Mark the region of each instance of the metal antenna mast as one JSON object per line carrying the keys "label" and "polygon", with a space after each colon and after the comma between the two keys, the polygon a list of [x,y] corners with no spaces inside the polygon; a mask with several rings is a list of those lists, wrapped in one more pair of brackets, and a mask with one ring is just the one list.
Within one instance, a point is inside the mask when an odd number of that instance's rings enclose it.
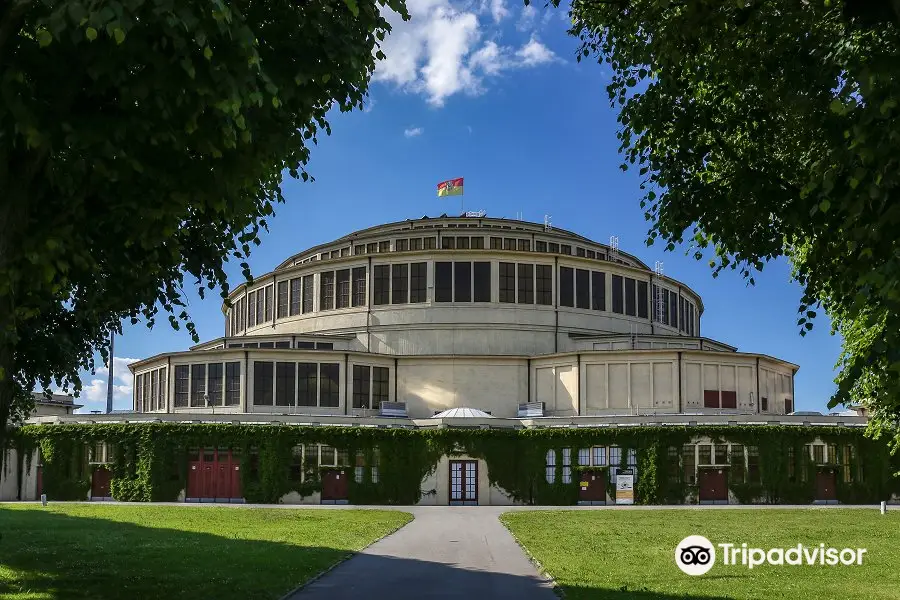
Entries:
{"label": "metal antenna mast", "polygon": [[[655,317],[657,322],[662,323],[665,309],[665,305],[662,288],[658,285],[656,285],[653,292],[654,296],[654,303]],[[660,261],[656,261],[655,264],[654,271],[658,279],[663,278],[664,263]]]}

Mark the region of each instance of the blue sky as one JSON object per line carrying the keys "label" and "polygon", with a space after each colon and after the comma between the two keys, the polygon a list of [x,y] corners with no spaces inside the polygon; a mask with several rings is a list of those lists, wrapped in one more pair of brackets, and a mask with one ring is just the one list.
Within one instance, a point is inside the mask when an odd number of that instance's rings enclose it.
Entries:
{"label": "blue sky", "polygon": [[[820,317],[812,333],[801,339],[796,324],[800,287],[790,281],[789,266],[783,260],[769,264],[750,289],[734,271],[713,279],[708,265],[684,255],[684,248],[666,254],[660,246],[645,246],[647,225],[639,208],[638,174],[619,170],[616,115],[605,95],[609,67],[575,61],[576,40],[566,35],[567,19],[563,9],[526,8],[512,0],[485,0],[463,3],[446,0],[408,0],[412,22],[397,24],[385,45],[386,61],[378,65],[367,110],[331,116],[332,134],[313,149],[309,170],[317,181],[308,185],[288,179],[284,187],[287,204],[281,206],[250,260],[254,274],[268,272],[289,255],[355,230],[385,222],[460,211],[459,198],[436,199],[435,184],[448,178],[465,177],[465,209],[483,209],[491,216],[540,221],[549,213],[553,224],[603,242],[618,235],[620,248],[651,264],[662,259],[666,274],[688,284],[702,295],[706,308],[702,321],[702,335],[737,346],[742,351],[766,353],[801,365],[795,382],[797,410],[826,410],[841,340],[830,335],[830,322]],[[115,408],[129,408],[131,380],[124,363],[161,352],[184,350],[193,342],[161,321],[152,332],[143,325],[127,326],[116,342]],[[217,295],[202,301],[191,294],[189,308],[202,340],[222,336],[224,326]],[[105,406],[106,371],[83,377],[85,410]],[[234,285],[241,283],[237,265],[228,270]]]}

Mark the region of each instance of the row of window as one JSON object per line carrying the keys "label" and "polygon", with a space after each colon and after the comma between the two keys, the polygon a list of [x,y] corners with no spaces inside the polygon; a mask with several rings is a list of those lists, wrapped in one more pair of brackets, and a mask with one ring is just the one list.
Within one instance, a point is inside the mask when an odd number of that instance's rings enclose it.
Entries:
{"label": "row of window", "polygon": [[165,410],[166,406],[167,376],[167,369],[163,367],[136,376],[134,385],[135,401],[135,410],[138,412],[146,412],[160,410]]}
{"label": "row of window", "polygon": [[281,341],[257,342],[250,342],[246,343],[236,342],[229,342],[227,348],[252,348],[267,349],[271,348],[284,349],[288,349],[292,348],[307,350],[334,350],[334,342],[318,342],[299,340],[295,341],[293,346],[291,340],[279,340]]}
{"label": "row of window", "polygon": [[[323,444],[303,444],[293,447],[289,473],[289,477],[292,482],[302,483],[309,479],[318,480],[321,467],[350,467],[348,451],[339,449]],[[369,482],[374,483],[379,483],[379,457],[377,452],[373,453],[371,463],[367,464],[363,452],[357,452],[354,469],[354,479],[356,483],[364,483],[365,469],[369,468]]]}
{"label": "row of window", "polygon": [[[277,293],[273,292],[275,284],[247,293],[245,307],[244,298],[239,299],[229,313],[227,335],[234,335],[248,327],[271,321],[274,295],[275,317],[282,318],[319,311],[365,306],[367,302],[367,266],[319,272],[318,306],[314,307],[315,274],[277,282]],[[610,278],[610,308],[607,302],[607,273],[560,265],[558,276],[558,306],[611,312],[646,319],[651,309],[648,294],[649,282],[614,274]],[[436,261],[434,265],[434,302],[492,302],[493,263],[488,261]],[[428,262],[374,265],[372,276],[372,305],[422,303],[428,300]],[[535,304],[549,306],[553,304],[553,266],[527,263],[498,262],[499,303]],[[673,291],[654,285],[654,320],[679,329],[690,335],[695,335],[696,308],[694,304]]]}
{"label": "row of window", "polygon": [[[623,453],[621,448],[617,446],[598,446],[590,448],[583,448],[578,451],[577,460],[578,466],[587,467],[591,466],[602,467],[610,467],[610,479],[614,478],[616,471],[622,464]],[[557,454],[561,453],[561,483],[572,483],[572,455],[571,448],[564,448],[559,452],[554,449],[548,450],[546,456],[546,481],[551,484],[556,482],[557,474]],[[637,457],[635,449],[630,448],[625,450],[625,465],[636,473]]]}
{"label": "row of window", "polygon": [[185,365],[176,365],[174,369],[175,381],[174,404],[176,408],[186,407],[227,406],[236,406],[240,404],[241,375],[240,368],[241,362],[187,364]]}

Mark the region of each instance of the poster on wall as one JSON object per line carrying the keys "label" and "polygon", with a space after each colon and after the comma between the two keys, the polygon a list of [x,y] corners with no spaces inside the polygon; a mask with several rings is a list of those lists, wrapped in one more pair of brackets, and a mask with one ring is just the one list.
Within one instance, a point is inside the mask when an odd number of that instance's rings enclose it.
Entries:
{"label": "poster on wall", "polygon": [[634,504],[634,478],[633,471],[629,470],[620,470],[616,476],[615,504],[629,505]]}

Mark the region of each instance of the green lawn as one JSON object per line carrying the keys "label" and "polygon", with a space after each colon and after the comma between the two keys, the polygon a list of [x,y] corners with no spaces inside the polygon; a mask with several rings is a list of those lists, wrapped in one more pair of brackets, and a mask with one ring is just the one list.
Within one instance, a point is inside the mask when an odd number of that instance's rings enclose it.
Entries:
{"label": "green lawn", "polygon": [[[871,600],[900,599],[900,511],[894,510],[883,516],[875,509],[835,509],[767,510],[626,510],[512,512],[502,515],[501,520],[562,587],[567,600],[668,600],[679,598],[695,600],[788,598],[792,600],[859,599]],[[851,547],[868,548],[862,566],[762,566],[754,568],[722,565],[721,550],[717,548],[716,564],[705,576],[693,577],[683,574],[674,563],[675,546],[690,534],[703,535],[715,544],[729,542],[767,549],[775,547],[817,546],[821,543],[838,548]]]}
{"label": "green lawn", "polygon": [[213,507],[171,506],[53,505],[44,509],[37,505],[0,504],[0,598],[18,600],[144,598],[187,599],[214,598],[218,600],[276,599],[323,570],[412,520],[411,514],[396,511],[256,509]]}

